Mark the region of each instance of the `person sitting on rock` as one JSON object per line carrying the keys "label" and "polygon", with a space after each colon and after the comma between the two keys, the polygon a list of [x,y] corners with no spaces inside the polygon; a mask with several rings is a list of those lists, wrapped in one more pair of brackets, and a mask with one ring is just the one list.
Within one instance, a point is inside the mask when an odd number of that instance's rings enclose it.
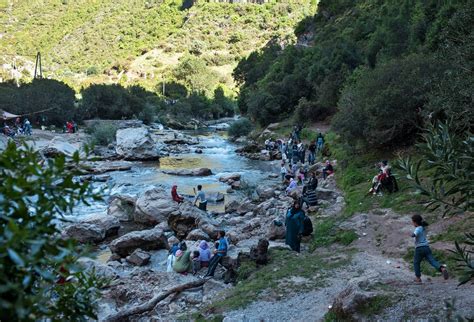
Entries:
{"label": "person sitting on rock", "polygon": [[208,244],[205,240],[202,240],[200,243],[199,247],[200,259],[200,263],[201,267],[208,267],[211,256],[210,250]]}
{"label": "person sitting on rock", "polygon": [[318,185],[318,180],[315,172],[311,172],[310,177],[308,182],[303,188],[303,194],[304,194],[309,190],[316,190],[316,189]]}
{"label": "person sitting on rock", "polygon": [[326,178],[334,173],[334,169],[332,165],[329,160],[326,161],[326,165],[323,169],[323,179],[325,180]]}
{"label": "person sitting on rock", "polygon": [[176,253],[175,262],[174,260],[173,266],[173,270],[178,273],[180,273],[184,275],[187,275],[187,273],[192,271],[192,267],[191,252],[187,250],[185,251],[184,251],[180,249]]}
{"label": "person sitting on rock", "polygon": [[182,203],[184,201],[184,197],[180,196],[177,191],[177,185],[173,185],[171,190],[171,194],[173,201],[180,203]]}
{"label": "person sitting on rock", "polygon": [[193,275],[196,275],[199,271],[201,269],[200,258],[200,251],[195,250],[195,251],[192,252],[192,269]]}
{"label": "person sitting on rock", "polygon": [[201,210],[206,211],[207,209],[207,201],[205,195],[205,194],[202,190],[202,185],[198,185],[197,188],[197,193],[194,200],[194,205],[199,199],[199,203],[198,208]]}
{"label": "person sitting on rock", "polygon": [[305,215],[304,211],[301,208],[301,200],[295,200],[292,207],[288,211],[286,217],[285,223],[286,229],[286,234],[285,243],[291,247],[291,249],[297,252],[300,252],[300,244],[304,226],[303,223]]}
{"label": "person sitting on rock", "polygon": [[297,189],[297,183],[295,179],[291,177],[290,182],[287,188],[286,189],[286,194],[288,195],[290,194]]}
{"label": "person sitting on rock", "polygon": [[228,245],[227,241],[225,238],[225,231],[219,231],[217,237],[219,239],[217,248],[214,252],[214,256],[211,259],[209,265],[208,271],[204,277],[213,277],[218,264],[222,262],[222,258],[227,255]]}

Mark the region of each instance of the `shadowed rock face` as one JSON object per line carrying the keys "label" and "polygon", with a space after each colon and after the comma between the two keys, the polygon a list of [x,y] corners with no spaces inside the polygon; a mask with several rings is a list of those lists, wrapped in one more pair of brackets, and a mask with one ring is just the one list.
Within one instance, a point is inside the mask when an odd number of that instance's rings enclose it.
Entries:
{"label": "shadowed rock face", "polygon": [[142,250],[150,250],[167,249],[169,248],[168,244],[167,239],[162,229],[157,228],[153,228],[148,230],[136,231],[128,233],[113,241],[109,246],[112,252],[113,253],[118,255],[124,257],[130,254],[134,251],[139,248]]}
{"label": "shadowed rock face", "polygon": [[171,175],[182,176],[207,176],[212,175],[212,173],[211,169],[207,168],[199,168],[195,169],[188,169],[168,170],[163,170],[163,173]]}

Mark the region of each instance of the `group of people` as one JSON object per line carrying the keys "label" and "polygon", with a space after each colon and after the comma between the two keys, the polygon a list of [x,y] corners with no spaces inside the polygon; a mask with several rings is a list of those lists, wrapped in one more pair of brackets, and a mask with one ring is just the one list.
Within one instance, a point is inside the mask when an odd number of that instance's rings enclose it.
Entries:
{"label": "group of people", "polygon": [[4,121],[4,125],[2,131],[3,134],[9,137],[13,137],[17,135],[28,135],[28,136],[32,135],[32,129],[31,122],[25,117],[22,122],[21,117],[17,117],[14,122],[13,126],[9,126],[6,121]]}
{"label": "group of people", "polygon": [[398,191],[398,186],[397,181],[395,177],[391,172],[391,168],[388,163],[389,162],[385,160],[378,164],[377,163],[378,174],[373,177],[372,181],[372,185],[369,191],[369,194],[375,194],[373,195],[381,194],[383,190],[390,193]]}
{"label": "group of people", "polygon": [[[198,185],[197,187],[197,191],[193,188],[195,195],[193,204],[198,206],[197,207],[201,210],[206,211],[207,209],[207,201],[205,193],[202,189],[202,185]],[[173,185],[171,190],[171,194],[172,200],[178,203],[182,203],[185,199],[184,196],[180,195],[177,190],[177,185]]]}
{"label": "group of people", "polygon": [[203,268],[207,268],[207,272],[203,277],[213,277],[216,269],[218,265],[227,254],[228,246],[228,242],[225,236],[225,231],[222,230],[217,233],[217,240],[212,257],[208,243],[204,240],[200,242],[198,249],[192,250],[188,250],[187,244],[184,242],[177,243],[172,246],[169,252],[167,263],[167,271],[172,273],[172,271],[183,274],[191,273],[195,275]]}
{"label": "group of people", "polygon": [[73,121],[67,121],[63,128],[63,133],[76,133],[78,129],[77,123]]}

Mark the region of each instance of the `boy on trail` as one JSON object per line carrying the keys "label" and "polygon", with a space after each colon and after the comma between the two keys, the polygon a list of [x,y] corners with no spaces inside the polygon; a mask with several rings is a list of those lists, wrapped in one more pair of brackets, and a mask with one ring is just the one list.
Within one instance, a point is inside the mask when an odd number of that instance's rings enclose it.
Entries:
{"label": "boy on trail", "polygon": [[420,267],[421,261],[425,258],[434,268],[442,273],[445,280],[449,278],[448,272],[445,265],[440,265],[434,258],[430,249],[428,241],[426,237],[426,228],[429,224],[425,221],[424,221],[421,215],[416,214],[412,216],[412,224],[416,227],[412,235],[415,239],[415,248],[414,263],[415,277],[416,275],[415,283],[422,284],[421,277],[421,271]]}
{"label": "boy on trail", "polygon": [[318,135],[316,141],[317,147],[317,151],[320,152],[322,151],[324,144],[324,135],[323,137],[322,133],[318,133]]}
{"label": "boy on trail", "polygon": [[202,185],[198,185],[197,188],[197,192],[193,204],[195,205],[198,200],[199,200],[198,208],[201,210],[206,211],[207,209],[207,201],[205,195],[205,194],[202,190]]}
{"label": "boy on trail", "polygon": [[225,238],[225,231],[219,231],[217,237],[219,239],[217,248],[214,252],[214,256],[210,259],[208,271],[204,277],[213,277],[214,275],[215,270],[220,262],[222,262],[222,258],[227,255],[227,251],[228,247],[227,241]]}

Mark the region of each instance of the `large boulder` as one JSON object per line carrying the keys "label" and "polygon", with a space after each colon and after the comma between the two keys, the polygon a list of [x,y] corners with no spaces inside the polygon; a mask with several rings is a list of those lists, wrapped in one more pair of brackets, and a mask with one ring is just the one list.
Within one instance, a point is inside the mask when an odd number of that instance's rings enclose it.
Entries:
{"label": "large boulder", "polygon": [[317,194],[317,198],[320,200],[332,201],[332,200],[336,199],[338,195],[336,191],[322,188],[317,188],[316,192]]}
{"label": "large boulder", "polygon": [[63,237],[70,238],[74,239],[80,243],[97,243],[105,239],[105,231],[96,225],[88,223],[74,223],[64,228],[62,233]]}
{"label": "large boulder", "polygon": [[187,235],[186,240],[200,241],[203,240],[210,241],[210,238],[208,234],[206,233],[201,229],[194,229]]}
{"label": "large boulder", "polygon": [[104,236],[107,237],[113,236],[118,234],[118,230],[119,230],[121,226],[118,218],[110,216],[105,213],[96,213],[98,214],[93,214],[83,219],[82,222],[85,223],[94,225],[100,228],[104,232]]}
{"label": "large boulder", "polygon": [[58,136],[56,136],[44,147],[41,150],[41,152],[44,156],[52,158],[60,155],[71,156],[77,151],[79,150],[79,148],[67,142],[62,138]]}
{"label": "large boulder", "polygon": [[212,175],[212,173],[211,169],[207,168],[199,168],[195,169],[185,169],[167,170],[163,170],[163,173],[171,175],[182,176],[208,176]]}
{"label": "large boulder", "polygon": [[201,210],[189,203],[186,202],[181,204],[178,211],[174,212],[169,216],[168,220],[168,224],[170,228],[174,231],[178,238],[183,239],[193,230],[197,228],[200,228],[206,224],[208,224],[210,220],[206,212]]}
{"label": "large boulder", "polygon": [[208,193],[206,194],[206,198],[208,201],[209,202],[221,202],[225,200],[225,195],[220,192],[216,192],[212,193]]}
{"label": "large boulder", "polygon": [[132,253],[135,249],[150,250],[167,249],[169,248],[168,244],[167,239],[162,229],[157,228],[153,228],[148,230],[136,231],[128,233],[111,242],[109,246],[112,252],[122,257],[125,257]]}
{"label": "large boulder", "polygon": [[230,180],[235,181],[239,181],[241,179],[241,175],[238,173],[234,173],[230,174],[227,174],[220,177],[219,180],[221,182],[229,182]]}
{"label": "large boulder", "polygon": [[147,128],[143,127],[133,128],[119,129],[116,134],[116,151],[119,156],[127,160],[158,160],[160,156],[160,151],[161,147],[153,140]]}
{"label": "large boulder", "polygon": [[98,276],[106,278],[111,279],[117,278],[119,275],[113,268],[98,261],[90,258],[84,257],[82,257],[77,260],[77,262],[86,272],[90,272],[94,271]]}
{"label": "large boulder", "polygon": [[282,220],[273,220],[268,226],[267,232],[266,233],[266,237],[270,240],[284,239],[286,235],[286,229]]}
{"label": "large boulder", "polygon": [[107,213],[110,216],[116,217],[119,221],[124,222],[132,221],[134,213],[135,207],[136,199],[129,196],[115,195],[110,197],[108,206]]}
{"label": "large boulder", "polygon": [[171,213],[176,212],[179,208],[179,204],[172,200],[170,194],[162,190],[155,188],[143,192],[139,197],[136,202],[134,214],[134,222],[150,225],[155,225],[168,220]]}
{"label": "large boulder", "polygon": [[257,193],[260,199],[268,199],[274,196],[275,189],[273,187],[265,186],[258,186],[256,190]]}
{"label": "large boulder", "polygon": [[139,266],[143,266],[149,263],[151,258],[151,255],[147,252],[144,251],[140,249],[136,249],[132,254],[126,257],[126,261],[134,265]]}

